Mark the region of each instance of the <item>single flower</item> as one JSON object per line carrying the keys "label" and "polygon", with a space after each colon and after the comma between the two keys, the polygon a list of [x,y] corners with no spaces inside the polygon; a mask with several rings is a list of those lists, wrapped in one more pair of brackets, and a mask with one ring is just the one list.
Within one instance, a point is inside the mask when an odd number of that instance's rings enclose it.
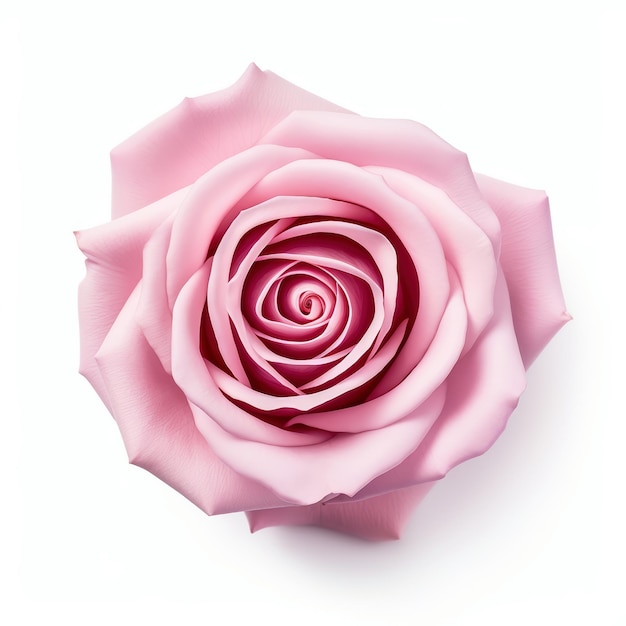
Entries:
{"label": "single flower", "polygon": [[558,278],[547,195],[472,173],[467,157],[416,121],[368,119],[348,112],[252,65],[234,87],[184,102],[113,150],[113,221],[76,234],[86,258],[87,274],[80,288],[81,369],[119,424],[131,462],[152,472],[210,514],[246,511],[253,530],[276,524],[318,524],[371,539],[397,538],[413,507],[452,467],[487,450],[501,433],[525,386],[525,370],[568,318]]}

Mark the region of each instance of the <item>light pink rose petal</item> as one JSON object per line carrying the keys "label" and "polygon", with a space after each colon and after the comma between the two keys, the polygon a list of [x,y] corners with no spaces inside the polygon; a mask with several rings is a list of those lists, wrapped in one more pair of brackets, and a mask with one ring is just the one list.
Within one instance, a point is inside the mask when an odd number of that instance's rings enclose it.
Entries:
{"label": "light pink rose petal", "polygon": [[252,533],[271,526],[292,525],[300,526],[305,525],[318,526],[353,535],[370,541],[393,540],[399,539],[413,510],[427,494],[434,483],[425,483],[413,487],[359,501],[336,503],[332,500],[307,506],[278,508],[246,512]]}
{"label": "light pink rose petal", "polygon": [[263,72],[252,63],[238,81],[227,89],[196,98],[187,98],[179,105],[138,132],[114,149],[111,154],[113,181],[112,214],[114,218],[136,210],[190,184],[218,163],[252,146],[277,123],[294,110],[312,110],[343,111],[343,109],[290,83],[270,72]]}
{"label": "light pink rose petal", "polygon": [[166,254],[169,244],[175,214],[172,214],[158,227],[144,247],[143,260],[143,271],[140,296],[136,313],[136,320],[143,331],[146,339],[159,358],[166,372],[171,373],[171,324],[172,314],[168,304],[166,285]]}
{"label": "light pink rose petal", "polygon": [[80,356],[80,371],[91,383],[107,406],[109,404],[94,357],[127,299],[141,278],[142,268],[142,253],[144,245],[162,221],[176,209],[177,198],[175,194],[122,219],[75,233],[78,246],[86,256],[86,275],[79,288]]}
{"label": "light pink rose petal", "polygon": [[295,160],[312,158],[316,156],[299,149],[265,145],[251,148],[217,165],[198,180],[191,188],[180,208],[173,229],[167,257],[167,291],[171,310],[179,291],[192,274],[203,265],[207,255],[223,236],[229,222],[236,217],[241,209],[235,205],[257,182],[269,173]]}
{"label": "light pink rose petal", "polygon": [[134,315],[138,303],[140,285],[130,296],[108,334],[96,357],[109,398],[112,412],[120,429],[131,463],[146,469],[177,490],[209,514],[215,514],[269,506],[279,506],[283,503],[263,486],[236,473],[218,458],[198,431],[184,395],[166,372],[136,323]]}
{"label": "light pink rose petal", "polygon": [[377,476],[383,475],[405,459],[426,435],[440,413],[445,399],[446,388],[445,383],[435,390],[431,395],[413,414],[382,429],[357,433],[339,433],[323,442],[300,446],[272,446],[251,440],[244,440],[232,435],[222,428],[214,418],[219,408],[213,409],[210,416],[194,404],[190,404],[197,427],[223,461],[240,474],[257,480],[273,491],[281,500],[296,505],[309,505],[335,494],[345,494],[352,498]]}
{"label": "light pink rose petal", "polygon": [[[447,262],[455,268],[463,290],[468,316],[468,334],[465,351],[469,349],[492,317],[495,284],[497,275],[497,261],[492,243],[479,226],[465,213],[459,209],[442,190],[435,187],[411,174],[389,168],[373,167],[367,169],[383,176],[388,185],[397,193],[406,198],[419,207],[437,233],[444,251]],[[387,385],[394,386],[398,381],[398,372],[402,372],[401,363],[395,363],[387,378]],[[405,352],[411,354],[411,337]]]}
{"label": "light pink rose petal", "polygon": [[499,224],[492,211],[480,194],[466,155],[450,145],[428,128],[414,121],[404,120],[374,119],[343,113],[320,111],[295,111],[268,133],[260,142],[290,146],[296,146],[313,152],[325,158],[345,161],[361,166],[380,165],[412,173],[442,190],[478,224],[489,237],[497,251],[499,243]]}
{"label": "light pink rose petal", "polygon": [[491,446],[502,432],[526,385],[525,369],[519,351],[511,317],[508,294],[504,277],[500,271],[496,287],[495,314],[490,323],[473,347],[457,364],[446,380],[448,391],[445,405],[438,420],[419,447],[403,462],[386,474],[372,481],[358,497],[368,497],[419,483],[440,479],[451,469],[460,463],[483,453]]}
{"label": "light pink rose petal", "polygon": [[548,199],[545,192],[520,187],[481,175],[477,175],[477,181],[483,194],[496,213],[502,225],[502,248],[500,260],[509,289],[514,325],[524,363],[527,368],[556,333],[571,318],[566,309],[559,278],[552,231]]}

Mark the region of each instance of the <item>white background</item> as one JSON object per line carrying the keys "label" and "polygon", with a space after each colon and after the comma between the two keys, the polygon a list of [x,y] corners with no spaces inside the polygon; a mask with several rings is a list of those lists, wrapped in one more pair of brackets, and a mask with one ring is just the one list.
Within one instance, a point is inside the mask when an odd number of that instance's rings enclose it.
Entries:
{"label": "white background", "polygon": [[[160,2],[4,2],[0,4],[1,271],[2,307],[2,406],[0,444],[0,621],[6,624],[236,624],[251,620],[279,624],[624,624],[624,475],[624,226],[626,16],[619,1],[429,2],[319,0],[310,2],[220,0]],[[573,317],[530,370],[528,389],[502,438],[487,454],[452,471],[415,512],[401,542],[371,544],[314,528],[269,529],[250,536],[243,514],[210,518],[145,471],[128,465],[117,427],[89,385],[77,373],[76,287],[84,272],[71,232],[109,219],[109,149],[185,97],[222,89],[236,80],[251,60],[313,92],[364,115],[418,119],[468,153],[475,170],[549,192],[559,264],[568,307]]]}

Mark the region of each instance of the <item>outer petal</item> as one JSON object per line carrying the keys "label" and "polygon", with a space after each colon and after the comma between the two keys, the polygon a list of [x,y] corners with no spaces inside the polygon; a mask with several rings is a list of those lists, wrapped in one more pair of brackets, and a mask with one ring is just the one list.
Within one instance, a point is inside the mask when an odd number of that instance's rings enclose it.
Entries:
{"label": "outer petal", "polygon": [[166,372],[171,373],[171,333],[172,317],[167,298],[166,285],[167,280],[166,263],[166,255],[170,240],[175,215],[173,214],[162,223],[146,244],[143,251],[143,270],[140,295],[136,318],[143,331],[144,335],[163,365]]}
{"label": "outer petal", "polygon": [[496,213],[501,223],[502,233],[501,265],[505,274],[510,294],[513,319],[522,357],[527,368],[556,333],[571,318],[566,310],[559,278],[553,239],[548,198],[544,192],[520,187],[481,175],[477,175],[477,181],[483,194]]}
{"label": "outer petal", "polygon": [[525,371],[519,352],[513,327],[506,284],[501,271],[496,286],[496,296],[494,317],[474,346],[458,363],[447,379],[448,391],[445,405],[436,422],[418,448],[399,465],[370,483],[358,496],[368,497],[424,482],[428,482],[442,478],[452,468],[464,461],[480,455],[490,448],[503,430],[525,387],[526,382]]}
{"label": "outer petal", "polygon": [[218,459],[196,428],[184,395],[163,368],[158,358],[147,342],[134,317],[139,298],[140,284],[133,292],[117,318],[96,357],[109,398],[112,412],[121,431],[131,462],[149,471],[177,490],[209,514],[222,513],[269,506],[280,506],[283,502],[262,486],[252,480],[241,477]]}
{"label": "outer petal", "polygon": [[110,409],[106,393],[94,357],[127,299],[139,281],[142,273],[142,260],[143,248],[151,235],[167,217],[175,210],[179,200],[179,194],[174,194],[125,218],[97,227],[75,233],[78,245],[86,257],[86,275],[80,286],[78,295],[80,330],[80,372],[87,378]]}
{"label": "outer petal", "polygon": [[219,162],[252,146],[277,123],[294,110],[312,110],[343,111],[345,110],[296,86],[270,72],[263,72],[252,63],[237,83],[227,89],[197,98],[187,98],[179,105],[147,126],[114,149],[111,154],[113,180],[112,199],[112,218],[126,214],[192,183]]}
{"label": "outer petal", "polygon": [[246,512],[252,533],[271,526],[286,525],[315,525],[350,534],[372,541],[399,539],[412,511],[428,492],[434,483],[424,483],[413,487],[355,502],[336,503],[332,500],[308,506],[279,508]]}
{"label": "outer petal", "polygon": [[425,215],[437,233],[447,260],[455,269],[460,279],[467,308],[469,326],[466,346],[464,352],[468,350],[493,316],[494,291],[497,274],[497,262],[491,242],[483,231],[465,212],[460,210],[441,189],[428,184],[418,177],[397,169],[375,167],[367,169],[381,174],[389,186],[397,193],[414,203]]}
{"label": "outer petal", "polygon": [[311,111],[295,111],[262,139],[262,143],[274,143],[308,150],[324,158],[341,160],[360,166],[376,165],[399,169],[413,174],[441,189],[478,224],[491,240],[497,251],[499,246],[499,224],[492,211],[480,194],[466,155],[450,145],[428,128],[416,122],[405,120],[373,119],[343,113]]}

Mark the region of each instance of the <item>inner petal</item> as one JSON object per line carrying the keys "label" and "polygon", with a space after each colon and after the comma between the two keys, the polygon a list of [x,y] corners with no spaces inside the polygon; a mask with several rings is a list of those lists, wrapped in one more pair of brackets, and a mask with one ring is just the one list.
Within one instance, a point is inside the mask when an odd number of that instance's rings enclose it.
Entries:
{"label": "inner petal", "polygon": [[326,312],[332,312],[335,299],[335,295],[327,286],[313,278],[304,274],[290,274],[280,279],[275,294],[275,301],[278,312],[287,319],[297,324],[307,324],[327,319]]}

